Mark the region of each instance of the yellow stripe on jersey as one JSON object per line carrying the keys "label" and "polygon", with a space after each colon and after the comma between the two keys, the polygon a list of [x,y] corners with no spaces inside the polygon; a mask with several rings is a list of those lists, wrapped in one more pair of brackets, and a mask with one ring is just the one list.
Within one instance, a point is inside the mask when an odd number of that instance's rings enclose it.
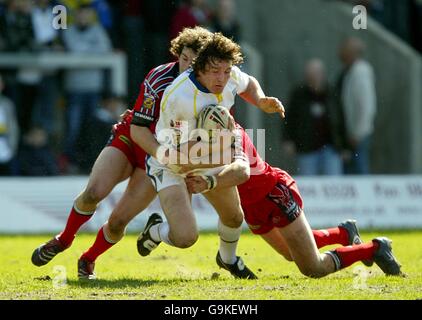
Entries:
{"label": "yellow stripe on jersey", "polygon": [[161,107],[161,111],[164,111],[169,97],[177,88],[187,80],[188,80],[189,77],[188,76],[183,79],[176,85],[175,86],[166,96],[164,99],[162,109]]}
{"label": "yellow stripe on jersey", "polygon": [[218,103],[221,103],[223,99],[223,98],[222,94],[215,94],[215,95],[217,99]]}
{"label": "yellow stripe on jersey", "polygon": [[237,83],[238,81],[238,79],[234,71],[231,72],[231,76]]}
{"label": "yellow stripe on jersey", "polygon": [[197,89],[195,89],[194,96],[194,114],[195,118],[198,118],[197,107],[197,96],[199,92],[199,90]]}

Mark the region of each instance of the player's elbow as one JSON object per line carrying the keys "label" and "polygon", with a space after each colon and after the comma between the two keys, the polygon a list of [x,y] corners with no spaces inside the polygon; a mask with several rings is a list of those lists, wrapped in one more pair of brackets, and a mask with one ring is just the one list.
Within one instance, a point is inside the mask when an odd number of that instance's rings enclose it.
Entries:
{"label": "player's elbow", "polygon": [[236,185],[239,185],[245,182],[249,179],[250,175],[250,169],[249,164],[245,162],[239,161],[240,162],[236,162],[235,173],[236,171]]}

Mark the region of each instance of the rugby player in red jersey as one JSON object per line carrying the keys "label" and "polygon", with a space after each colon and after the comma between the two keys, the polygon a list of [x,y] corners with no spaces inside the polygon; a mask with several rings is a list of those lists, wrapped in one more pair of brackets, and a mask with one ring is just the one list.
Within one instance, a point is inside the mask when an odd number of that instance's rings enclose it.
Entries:
{"label": "rugby player in red jersey", "polygon": [[[156,193],[150,179],[145,172],[145,151],[135,142],[139,139],[146,139],[152,144],[156,141],[151,133],[155,133],[155,126],[159,115],[161,98],[165,89],[177,76],[188,68],[203,44],[211,34],[208,30],[200,27],[184,29],[171,43],[170,51],[179,61],[158,66],[149,72],[141,86],[138,98],[133,109],[125,115],[121,121],[113,126],[112,134],[109,141],[98,157],[92,169],[87,186],[75,199],[64,230],[49,241],[35,249],[32,255],[32,263],[37,266],[45,265],[50,261],[60,252],[70,247],[79,228],[92,217],[100,201],[110,194],[113,188],[119,183],[130,177],[128,185],[123,195],[112,212],[108,220],[100,229],[93,245],[78,259],[78,274],[79,278],[95,279],[94,266],[95,259],[115,244],[123,237],[125,228],[130,221],[140,212],[146,208],[155,197]],[[147,130],[150,135],[146,134],[142,130]]]}
{"label": "rugby player in red jersey", "polygon": [[[362,243],[357,227],[354,220],[348,220],[333,228],[322,230],[312,230],[307,222],[303,209],[303,201],[295,181],[286,171],[271,166],[262,160],[246,132],[238,124],[237,129],[238,141],[243,157],[238,157],[231,165],[233,169],[228,168],[216,176],[216,187],[222,189],[237,185],[246,221],[252,233],[259,235],[276,251],[290,261],[294,261],[303,275],[319,278],[349,266],[358,261],[370,266],[374,262],[388,275],[401,275],[401,267],[392,253],[391,240],[384,237],[378,237],[367,243]],[[200,193],[208,190],[208,181],[202,176],[189,175],[185,180],[190,193]],[[321,254],[318,249],[324,246],[338,244],[343,246]],[[246,182],[244,178],[245,167],[249,167],[250,177]]]}

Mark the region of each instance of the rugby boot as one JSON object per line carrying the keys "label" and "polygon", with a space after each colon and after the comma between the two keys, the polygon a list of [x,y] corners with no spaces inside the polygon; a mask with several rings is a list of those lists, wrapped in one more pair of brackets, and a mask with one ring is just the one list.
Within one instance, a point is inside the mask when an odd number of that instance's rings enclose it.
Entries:
{"label": "rugby boot", "polygon": [[94,273],[95,263],[82,258],[80,258],[77,265],[78,269],[78,278],[81,280],[95,280],[96,278],[96,274]]}
{"label": "rugby boot", "polygon": [[372,240],[379,244],[379,248],[377,250],[374,255],[374,261],[381,269],[386,275],[395,275],[399,276],[404,274],[401,271],[401,265],[394,256],[392,252],[392,240],[385,237],[378,237]]}
{"label": "rugby boot", "polygon": [[223,261],[221,257],[219,252],[218,251],[216,258],[217,265],[221,268],[222,268],[230,272],[235,278],[246,279],[258,279],[256,275],[245,265],[241,257],[237,256],[236,258],[236,262],[233,264],[228,264],[224,262]]}
{"label": "rugby boot", "polygon": [[138,238],[137,243],[137,247],[138,253],[142,256],[148,256],[151,252],[153,250],[158,247],[158,245],[162,242],[160,241],[154,241],[151,237],[149,232],[151,227],[158,224],[162,223],[163,221],[162,217],[158,214],[157,213],[153,213],[149,218],[146,225],[144,230],[140,235]]}
{"label": "rugby boot", "polygon": [[[348,232],[349,240],[349,245],[355,245],[362,244],[363,242],[360,237],[359,231],[356,224],[356,220],[346,220],[339,224],[338,227],[343,228]],[[363,260],[362,263],[369,267],[373,265],[373,261],[369,260]]]}
{"label": "rugby boot", "polygon": [[65,250],[66,248],[67,247],[63,246],[56,236],[52,239],[46,243],[43,244],[34,250],[34,251],[31,258],[32,263],[37,266],[41,266],[45,265],[49,262],[59,253]]}

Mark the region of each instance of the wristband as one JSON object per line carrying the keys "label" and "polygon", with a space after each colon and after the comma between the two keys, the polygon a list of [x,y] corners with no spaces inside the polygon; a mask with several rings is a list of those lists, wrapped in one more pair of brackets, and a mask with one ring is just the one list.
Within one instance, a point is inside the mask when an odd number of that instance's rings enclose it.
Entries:
{"label": "wristband", "polygon": [[217,180],[216,176],[212,175],[201,175],[201,176],[207,183],[207,190],[206,190],[203,192],[207,192],[216,188],[217,184]]}

